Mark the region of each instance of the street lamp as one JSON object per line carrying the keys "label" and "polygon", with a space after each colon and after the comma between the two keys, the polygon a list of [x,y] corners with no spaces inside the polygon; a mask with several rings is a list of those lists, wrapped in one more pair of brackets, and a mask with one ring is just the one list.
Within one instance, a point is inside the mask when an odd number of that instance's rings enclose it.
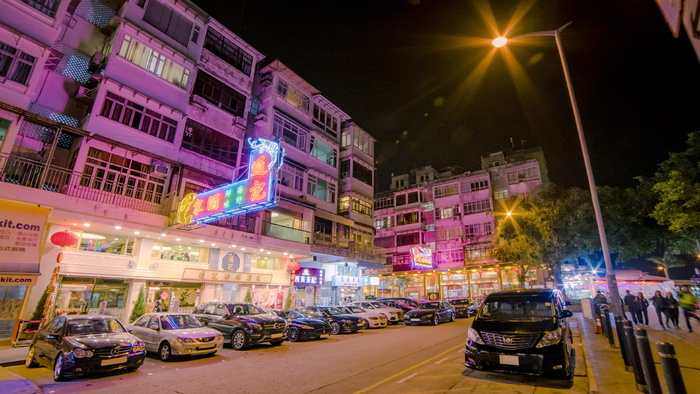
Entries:
{"label": "street lamp", "polygon": [[[574,116],[584,161],[598,229],[607,273],[606,277],[610,295],[610,299],[613,313],[617,315],[624,316],[620,297],[608,247],[606,235],[591,165],[576,99],[560,36],[560,33],[573,22],[569,22],[558,29],[546,31],[526,33],[512,38],[520,38],[538,36],[554,36],[560,57]],[[492,40],[492,45],[497,48],[508,44],[508,39],[504,37],[499,37]]]}

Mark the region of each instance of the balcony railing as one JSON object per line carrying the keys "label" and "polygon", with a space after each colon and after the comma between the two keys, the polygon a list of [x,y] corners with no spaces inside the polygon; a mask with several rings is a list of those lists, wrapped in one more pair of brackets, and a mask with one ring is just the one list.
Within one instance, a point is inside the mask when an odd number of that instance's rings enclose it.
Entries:
{"label": "balcony railing", "polygon": [[308,244],[310,239],[310,232],[279,225],[269,222],[263,222],[262,231],[262,235],[269,236],[274,238],[281,239]]}
{"label": "balcony railing", "polygon": [[[125,185],[113,184],[110,190],[120,190],[124,193],[116,193],[106,190],[107,182],[94,177],[63,168],[20,157],[0,155],[0,182],[12,183],[35,189],[40,189],[69,196],[161,215],[166,215],[172,209],[171,205],[174,200],[170,195],[165,196],[152,190],[143,190]],[[103,189],[97,189],[84,185],[92,185],[98,180],[100,184],[105,183]]]}
{"label": "balcony railing", "polygon": [[347,257],[370,261],[385,262],[385,258],[386,250],[375,246],[371,244],[357,243],[352,240],[342,238],[324,233],[318,232],[314,234],[314,244],[312,247],[312,251],[324,253],[335,254],[341,255]]}
{"label": "balcony railing", "polygon": [[236,216],[227,218],[222,219],[208,223],[208,225],[216,226],[239,231],[250,233],[255,233],[256,217]]}

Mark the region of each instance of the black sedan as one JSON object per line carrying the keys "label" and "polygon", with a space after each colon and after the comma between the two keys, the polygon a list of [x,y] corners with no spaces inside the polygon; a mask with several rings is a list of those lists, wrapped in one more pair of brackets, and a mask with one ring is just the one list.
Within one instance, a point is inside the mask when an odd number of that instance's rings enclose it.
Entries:
{"label": "black sedan", "polygon": [[429,302],[420,302],[417,307],[404,315],[404,321],[406,325],[421,324],[428,324],[437,325],[443,322],[451,322],[455,321],[457,313],[453,307],[446,301],[429,301]]}
{"label": "black sedan", "polygon": [[445,299],[456,311],[458,317],[470,317],[474,315],[478,309],[478,307],[472,299],[464,297],[453,297]]}
{"label": "black sedan", "polygon": [[56,317],[37,331],[28,350],[25,365],[29,368],[42,365],[53,369],[53,376],[55,381],[59,381],[85,374],[115,370],[119,369],[136,370],[142,365],[146,355],[145,344],[135,336],[129,333],[117,319],[111,316],[93,315],[70,315]]}
{"label": "black sedan", "polygon": [[331,326],[329,322],[325,320],[308,318],[299,312],[291,309],[268,310],[287,321],[287,328],[286,335],[288,340],[293,342],[305,340],[327,338],[331,336]]}
{"label": "black sedan", "polygon": [[343,333],[354,333],[362,329],[367,329],[367,323],[365,319],[355,315],[345,314],[337,308],[325,306],[309,306],[296,309],[308,318],[321,319],[328,321],[331,326],[331,334],[335,335]]}
{"label": "black sedan", "polygon": [[273,346],[281,345],[285,339],[286,321],[274,314],[268,313],[252,304],[246,303],[228,303],[214,301],[201,304],[195,308],[193,315],[204,324],[221,332],[224,337],[224,343],[229,342],[234,350],[243,350],[248,348],[252,345],[268,342]]}

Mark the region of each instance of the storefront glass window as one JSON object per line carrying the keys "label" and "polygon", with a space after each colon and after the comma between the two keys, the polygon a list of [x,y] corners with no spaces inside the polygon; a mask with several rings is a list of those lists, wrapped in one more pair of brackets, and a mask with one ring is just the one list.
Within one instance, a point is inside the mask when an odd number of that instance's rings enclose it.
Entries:
{"label": "storefront glass window", "polygon": [[79,235],[79,242],[71,248],[91,252],[98,252],[114,254],[131,255],[134,247],[135,239],[122,236],[116,236],[108,234],[85,232],[78,230],[70,230]]}
{"label": "storefront glass window", "polygon": [[70,277],[62,277],[55,304],[55,315],[95,313],[99,310],[101,301],[106,301],[107,314],[113,315],[118,318],[123,318],[121,315],[124,310],[130,282],[118,279],[109,279]]}
{"label": "storefront glass window", "polygon": [[252,266],[255,268],[261,269],[276,270],[280,269],[280,259],[278,258],[261,256],[257,256],[253,255]]}
{"label": "storefront glass window", "polygon": [[11,338],[13,334],[12,331],[16,322],[19,318],[27,286],[0,286],[0,338]]}
{"label": "storefront glass window", "polygon": [[207,262],[208,249],[204,248],[180,245],[161,242],[154,242],[151,257],[155,259],[175,260],[179,261],[200,262]]}

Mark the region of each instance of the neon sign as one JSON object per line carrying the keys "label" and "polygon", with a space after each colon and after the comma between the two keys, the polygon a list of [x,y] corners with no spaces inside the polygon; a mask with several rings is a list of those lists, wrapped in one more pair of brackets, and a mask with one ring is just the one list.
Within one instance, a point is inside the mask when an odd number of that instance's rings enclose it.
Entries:
{"label": "neon sign", "polygon": [[432,251],[429,247],[417,245],[411,248],[410,253],[411,259],[411,263],[412,267],[417,268],[433,269],[433,258]]}
{"label": "neon sign", "polygon": [[276,142],[260,138],[255,140],[249,138],[248,143],[252,149],[250,156],[247,178],[200,194],[191,193],[185,196],[178,206],[178,221],[183,224],[195,223],[206,223],[229,217],[272,207],[277,205],[277,185],[278,172],[282,164],[284,153],[284,149]]}

